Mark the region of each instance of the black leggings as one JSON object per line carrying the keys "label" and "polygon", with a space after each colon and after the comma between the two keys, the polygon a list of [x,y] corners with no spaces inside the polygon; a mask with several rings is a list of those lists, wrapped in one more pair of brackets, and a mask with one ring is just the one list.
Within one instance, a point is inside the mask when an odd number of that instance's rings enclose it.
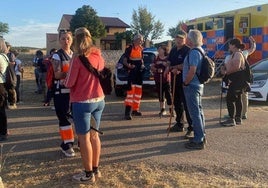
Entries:
{"label": "black leggings", "polygon": [[242,91],[236,91],[230,88],[229,88],[226,99],[227,103],[227,107],[230,118],[235,118],[233,117],[241,118],[242,108],[242,101],[241,97],[242,95]]}

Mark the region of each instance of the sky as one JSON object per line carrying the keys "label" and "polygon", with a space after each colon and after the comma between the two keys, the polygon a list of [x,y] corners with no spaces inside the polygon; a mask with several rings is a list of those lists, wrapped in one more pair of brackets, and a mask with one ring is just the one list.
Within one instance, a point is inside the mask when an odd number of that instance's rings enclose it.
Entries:
{"label": "sky", "polygon": [[174,27],[181,21],[187,20],[218,13],[241,8],[268,3],[268,0],[187,0],[189,1],[181,0],[134,0],[130,1],[124,0],[1,0],[0,22],[9,24],[9,33],[4,35],[5,40],[11,43],[11,45],[17,47],[22,46],[42,48],[46,48],[46,33],[57,33],[57,29],[63,14],[75,14],[76,10],[84,5],[89,5],[96,11],[98,16],[107,17],[117,17],[129,25],[131,24],[133,11],[137,11],[139,7],[145,8],[155,17],[155,21],[159,20],[160,22],[164,24],[165,31],[161,39],[165,40],[168,39],[167,32],[169,28]]}

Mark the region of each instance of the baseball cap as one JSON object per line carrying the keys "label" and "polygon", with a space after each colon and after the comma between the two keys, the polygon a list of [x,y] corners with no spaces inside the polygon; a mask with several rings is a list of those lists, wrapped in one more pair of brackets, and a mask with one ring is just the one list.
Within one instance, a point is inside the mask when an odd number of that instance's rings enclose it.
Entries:
{"label": "baseball cap", "polygon": [[176,34],[176,38],[186,38],[187,34],[187,33],[182,30],[179,30],[177,36]]}

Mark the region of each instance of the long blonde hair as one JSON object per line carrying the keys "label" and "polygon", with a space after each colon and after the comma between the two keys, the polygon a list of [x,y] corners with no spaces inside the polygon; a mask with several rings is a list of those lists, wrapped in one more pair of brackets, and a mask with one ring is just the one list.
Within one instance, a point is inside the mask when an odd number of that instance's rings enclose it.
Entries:
{"label": "long blonde hair", "polygon": [[85,55],[91,52],[90,51],[90,50],[93,45],[93,44],[92,40],[91,35],[88,29],[84,27],[80,27],[75,30],[75,42],[74,49],[76,54],[79,55]]}

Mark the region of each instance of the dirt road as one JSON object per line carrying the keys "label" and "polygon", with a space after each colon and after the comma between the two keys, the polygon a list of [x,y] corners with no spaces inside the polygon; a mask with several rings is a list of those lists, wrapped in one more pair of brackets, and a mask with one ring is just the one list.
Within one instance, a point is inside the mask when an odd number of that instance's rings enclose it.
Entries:
{"label": "dirt road", "polygon": [[[166,131],[168,126],[169,116],[159,119],[158,114],[159,104],[155,98],[144,97],[141,105],[142,117],[135,118],[131,121],[123,120],[123,98],[118,98],[113,95],[106,97],[106,105],[102,120],[101,129],[104,133],[102,137],[102,149],[101,166],[116,165],[122,163],[131,165],[142,163],[157,164],[168,169],[175,168],[179,171],[205,173],[209,176],[222,175],[226,178],[248,179],[261,187],[268,186],[268,112],[268,105],[261,103],[251,103],[249,117],[242,125],[226,128],[219,125],[219,104],[220,99],[218,81],[207,86],[203,100],[206,120],[206,132],[208,142],[205,149],[201,151],[186,150],[183,144],[187,142],[183,137],[185,133],[171,133],[168,137]],[[6,187],[74,187],[70,182],[70,177],[76,171],[81,169],[79,153],[74,159],[66,159],[59,151],[59,140],[57,120],[54,111],[49,107],[43,107],[40,96],[35,96],[28,85],[34,83],[25,81],[24,104],[19,105],[17,110],[8,110],[8,124],[11,135],[7,141],[2,143],[4,165],[1,174]],[[227,113],[224,108],[223,114]]]}

